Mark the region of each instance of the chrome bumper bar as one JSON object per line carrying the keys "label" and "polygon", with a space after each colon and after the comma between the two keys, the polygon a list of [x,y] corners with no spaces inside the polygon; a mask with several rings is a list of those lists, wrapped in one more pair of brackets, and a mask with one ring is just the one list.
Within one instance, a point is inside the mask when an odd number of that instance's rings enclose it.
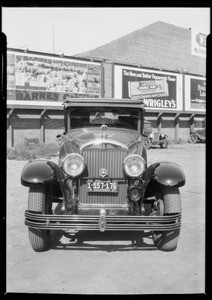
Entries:
{"label": "chrome bumper bar", "polygon": [[181,214],[177,214],[168,216],[111,216],[107,215],[103,216],[94,215],[90,216],[86,215],[47,215],[29,211],[25,211],[25,225],[30,227],[39,229],[58,230],[65,230],[69,229],[78,230],[95,230],[106,231],[104,230],[113,231],[137,231],[141,230],[166,231],[177,229],[181,226]]}

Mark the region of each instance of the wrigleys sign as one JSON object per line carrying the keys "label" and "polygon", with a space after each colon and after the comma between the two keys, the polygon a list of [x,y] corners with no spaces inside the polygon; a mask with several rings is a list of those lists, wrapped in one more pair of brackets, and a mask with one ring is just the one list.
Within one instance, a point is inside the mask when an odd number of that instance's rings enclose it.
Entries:
{"label": "wrigleys sign", "polygon": [[146,107],[157,108],[177,109],[177,76],[170,73],[171,74],[138,71],[134,70],[124,69],[123,67],[122,72],[122,94],[123,98],[143,99]]}

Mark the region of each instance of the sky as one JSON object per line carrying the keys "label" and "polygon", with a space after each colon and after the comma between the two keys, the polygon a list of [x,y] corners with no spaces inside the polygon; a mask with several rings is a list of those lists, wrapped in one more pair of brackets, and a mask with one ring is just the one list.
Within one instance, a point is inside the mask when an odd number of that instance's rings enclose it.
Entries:
{"label": "sky", "polygon": [[7,47],[19,49],[26,47],[31,51],[60,54],[61,52],[68,56],[73,55],[96,48],[137,30],[156,22],[161,21],[185,28],[190,28],[206,34],[210,34],[210,8],[161,8],[144,8],[140,7],[134,8],[64,8],[58,8],[50,7],[46,8],[24,7],[16,8],[8,7],[2,7],[2,31],[7,35]]}

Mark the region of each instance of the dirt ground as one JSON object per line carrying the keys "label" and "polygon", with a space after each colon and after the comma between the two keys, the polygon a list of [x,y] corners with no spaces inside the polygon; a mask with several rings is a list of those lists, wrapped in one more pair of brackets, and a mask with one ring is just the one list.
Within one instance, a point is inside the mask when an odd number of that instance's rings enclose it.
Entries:
{"label": "dirt ground", "polygon": [[182,200],[183,213],[181,232],[177,250],[172,252],[164,252],[155,248],[150,237],[144,237],[143,242],[136,246],[131,242],[138,236],[131,233],[105,232],[79,233],[74,236],[69,236],[61,231],[52,233],[52,242],[50,250],[38,254],[32,250],[29,242],[27,228],[24,224],[24,212],[27,206],[28,189],[20,184],[20,174],[27,161],[7,161],[7,249],[6,274],[7,292],[39,293],[96,294],[170,294],[205,293],[205,144],[180,144],[178,145],[170,145],[168,149],[153,148],[148,150],[148,164],[159,161],[172,161],[183,167],[186,177],[186,185],[180,189]]}

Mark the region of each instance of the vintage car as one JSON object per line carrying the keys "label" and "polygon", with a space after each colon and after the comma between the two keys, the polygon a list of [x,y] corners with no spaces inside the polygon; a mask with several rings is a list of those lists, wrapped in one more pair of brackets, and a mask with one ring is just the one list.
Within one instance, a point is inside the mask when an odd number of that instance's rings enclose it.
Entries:
{"label": "vintage car", "polygon": [[[30,244],[35,251],[46,251],[49,247],[52,230],[64,230],[66,234],[72,230],[79,231],[129,231],[133,232],[148,231],[152,237],[156,248],[166,251],[172,251],[176,249],[180,232],[181,222],[181,200],[179,188],[185,184],[185,175],[180,166],[171,162],[157,162],[147,166],[147,152],[142,140],[144,104],[142,100],[122,99],[69,99],[64,102],[65,118],[65,131],[62,137],[58,165],[50,160],[41,159],[28,162],[22,171],[21,178],[22,185],[29,187],[28,208],[25,212],[25,223],[28,227]],[[56,209],[52,208],[56,205]]]}
{"label": "vintage car", "polygon": [[190,127],[189,142],[195,144],[193,143],[201,142],[205,142],[206,140],[206,132],[205,128],[193,128],[195,127],[191,125]]}
{"label": "vintage car", "polygon": [[168,146],[168,137],[169,136],[160,134],[157,130],[153,130],[152,126],[150,121],[144,120],[144,124],[143,137],[144,144],[146,148],[147,149],[148,149],[153,145],[158,145],[162,148],[167,148]]}

